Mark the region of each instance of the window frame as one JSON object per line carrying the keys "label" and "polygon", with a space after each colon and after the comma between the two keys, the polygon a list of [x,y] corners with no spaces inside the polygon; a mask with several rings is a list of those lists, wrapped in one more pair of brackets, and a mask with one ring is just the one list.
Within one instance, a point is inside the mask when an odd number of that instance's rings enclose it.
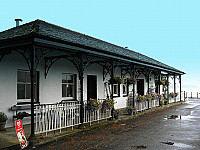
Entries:
{"label": "window frame", "polygon": [[[128,96],[129,88],[128,84],[122,84],[122,92],[124,97],[127,96]],[[124,89],[123,88],[125,85],[125,89],[126,93],[124,93]]]}
{"label": "window frame", "polygon": [[[62,73],[62,100],[75,100],[77,96],[76,94],[77,92],[76,93],[77,89],[76,91],[77,87],[77,75],[72,73]],[[68,96],[64,97],[63,96],[63,85],[73,85],[73,96],[71,97],[66,97]],[[63,75],[72,75],[73,77],[73,83],[63,83]],[[67,91],[65,91],[66,93],[67,96]]]}
{"label": "window frame", "polygon": [[[113,86],[113,97],[120,97],[120,84],[116,83],[114,83]],[[117,86],[117,90],[116,88],[117,93],[116,94],[114,93],[115,89],[114,90],[115,86]]]}
{"label": "window frame", "polygon": [[[17,84],[16,82],[16,96],[17,104],[21,105],[22,104],[31,104],[31,79],[29,78],[30,81],[27,81],[27,74],[25,80],[24,82],[20,81],[17,80],[19,79],[18,76],[19,75],[18,72],[28,73],[29,77],[30,75],[30,71],[26,70],[18,69],[17,71],[16,80]],[[35,81],[34,84],[35,92],[34,99],[34,103],[39,103],[39,71],[36,71]],[[18,85],[25,85],[24,92],[24,98],[19,98],[18,95]],[[26,86],[29,85],[30,87],[30,98],[27,98],[27,90]]]}

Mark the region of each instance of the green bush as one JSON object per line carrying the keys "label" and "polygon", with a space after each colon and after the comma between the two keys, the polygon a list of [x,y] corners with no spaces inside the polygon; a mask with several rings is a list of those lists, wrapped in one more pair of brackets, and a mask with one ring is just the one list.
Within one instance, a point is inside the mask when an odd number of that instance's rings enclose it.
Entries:
{"label": "green bush", "polygon": [[7,116],[4,112],[0,112],[0,122],[6,122],[8,120]]}

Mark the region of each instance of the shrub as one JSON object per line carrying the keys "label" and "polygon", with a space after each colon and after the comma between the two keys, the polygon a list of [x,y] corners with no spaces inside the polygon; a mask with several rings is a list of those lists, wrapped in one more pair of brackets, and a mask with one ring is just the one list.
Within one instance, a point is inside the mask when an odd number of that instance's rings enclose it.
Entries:
{"label": "shrub", "polygon": [[8,120],[7,116],[4,112],[0,112],[0,122],[6,122]]}

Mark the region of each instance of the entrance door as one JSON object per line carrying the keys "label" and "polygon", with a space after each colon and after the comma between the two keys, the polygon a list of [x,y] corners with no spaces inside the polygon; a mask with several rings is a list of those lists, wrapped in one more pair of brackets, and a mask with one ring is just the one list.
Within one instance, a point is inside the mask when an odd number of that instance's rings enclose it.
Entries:
{"label": "entrance door", "polygon": [[92,75],[88,75],[87,78],[87,97],[88,101],[90,98],[95,99],[97,99],[97,76]]}
{"label": "entrance door", "polygon": [[144,95],[144,79],[137,79],[137,91],[139,95]]}

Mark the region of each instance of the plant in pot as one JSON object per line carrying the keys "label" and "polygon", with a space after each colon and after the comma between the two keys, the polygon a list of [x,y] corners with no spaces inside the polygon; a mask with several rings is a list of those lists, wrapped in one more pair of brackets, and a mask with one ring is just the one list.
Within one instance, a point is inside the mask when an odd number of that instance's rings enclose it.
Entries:
{"label": "plant in pot", "polygon": [[164,99],[164,103],[166,106],[169,102],[169,100],[168,99]]}
{"label": "plant in pot", "polygon": [[5,129],[5,125],[7,120],[8,120],[7,116],[4,112],[0,112],[0,131],[4,131]]}
{"label": "plant in pot", "polygon": [[115,119],[119,119],[120,117],[120,110],[119,109],[115,109],[113,112],[113,115]]}
{"label": "plant in pot", "polygon": [[132,107],[134,106],[129,106],[126,110],[129,115],[132,115],[136,113],[136,108]]}
{"label": "plant in pot", "polygon": [[160,106],[163,106],[164,104],[164,100],[162,98],[160,101]]}

